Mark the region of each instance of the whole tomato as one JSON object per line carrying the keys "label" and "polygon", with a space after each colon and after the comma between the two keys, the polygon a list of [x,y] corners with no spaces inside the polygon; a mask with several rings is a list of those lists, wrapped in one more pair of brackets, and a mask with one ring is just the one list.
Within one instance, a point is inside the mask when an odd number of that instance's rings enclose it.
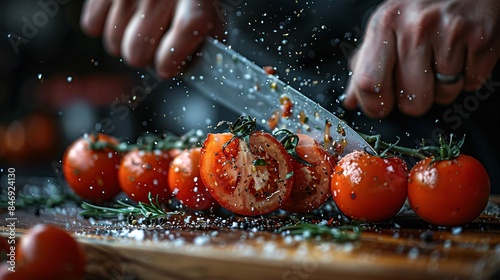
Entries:
{"label": "whole tomato", "polygon": [[64,230],[52,225],[41,224],[35,226],[22,236],[16,251],[17,258],[16,261],[16,267],[23,271],[29,271],[36,272],[36,279],[71,280],[69,279],[82,280],[85,270],[85,255],[77,242],[69,233]]}
{"label": "whole tomato", "polygon": [[106,134],[98,133],[100,134],[93,134],[85,135],[72,143],[66,150],[63,157],[63,174],[68,184],[76,194],[83,198],[98,203],[111,200],[121,191],[118,179],[118,168],[120,164],[121,155],[110,147],[106,147],[107,144],[114,145],[119,144],[118,140],[111,136]]}
{"label": "whole tomato", "polygon": [[0,266],[0,280],[29,280],[33,279],[42,280],[52,280],[52,278],[48,277],[44,277],[38,274],[37,273],[36,271],[32,270],[28,267],[11,266],[10,264],[3,262]]}
{"label": "whole tomato", "polygon": [[201,148],[192,148],[183,151],[172,160],[168,175],[168,185],[173,195],[184,205],[195,210],[208,210],[219,204],[216,201],[203,183],[200,176],[199,161]]}
{"label": "whole tomato", "polygon": [[408,187],[408,197],[411,207],[417,215],[426,221],[432,224],[442,226],[456,226],[465,224],[477,218],[485,208],[488,202],[490,191],[490,182],[488,174],[482,164],[474,158],[463,154],[453,159],[432,162],[433,158],[429,157],[417,163],[412,169],[409,176]]}
{"label": "whole tomato", "polygon": [[119,168],[118,172],[120,185],[123,191],[134,201],[139,202],[149,203],[148,195],[150,192],[153,199],[157,198],[161,202],[167,202],[172,196],[168,184],[168,171],[172,158],[167,150],[146,150],[134,149],[125,154]]}
{"label": "whole tomato", "polygon": [[401,209],[407,197],[407,184],[408,172],[406,164],[401,158],[395,157],[382,158],[378,156],[371,155],[363,151],[354,151],[340,159],[335,167],[331,183],[331,189],[334,201],[340,210],[347,216],[355,220],[367,222],[379,222],[388,220],[394,217]]}

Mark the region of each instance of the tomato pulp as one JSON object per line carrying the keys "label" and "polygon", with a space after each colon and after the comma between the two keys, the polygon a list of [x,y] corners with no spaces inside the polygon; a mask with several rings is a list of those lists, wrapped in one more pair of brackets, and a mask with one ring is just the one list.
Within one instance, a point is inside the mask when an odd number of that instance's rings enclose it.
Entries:
{"label": "tomato pulp", "polygon": [[233,212],[243,215],[259,215],[269,213],[277,209],[286,202],[290,195],[293,182],[292,176],[293,172],[293,165],[292,158],[286,151],[280,142],[270,134],[262,131],[257,131],[250,134],[247,141],[235,137],[230,133],[208,134],[202,148],[200,159],[200,176],[214,198],[218,201],[220,205]]}

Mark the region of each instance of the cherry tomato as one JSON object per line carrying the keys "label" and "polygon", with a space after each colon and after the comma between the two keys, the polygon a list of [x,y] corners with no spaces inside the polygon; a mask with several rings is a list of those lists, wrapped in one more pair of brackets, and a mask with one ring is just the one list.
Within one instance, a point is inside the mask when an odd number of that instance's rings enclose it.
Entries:
{"label": "cherry tomato", "polygon": [[101,149],[93,149],[91,143],[98,141],[115,145],[118,145],[118,140],[111,136],[104,134],[90,134],[79,138],[68,147],[63,157],[63,173],[66,180],[75,193],[81,197],[97,203],[112,200],[121,191],[118,179],[118,169],[121,157],[120,154],[108,147]]}
{"label": "cherry tomato", "polygon": [[10,258],[6,255],[9,254],[11,250],[10,251],[11,246],[9,245],[9,241],[5,238],[0,236],[0,261],[4,261],[9,259]]}
{"label": "cherry tomato", "polygon": [[186,149],[173,159],[168,174],[168,183],[170,190],[175,197],[180,200],[182,204],[192,209],[199,210],[207,210],[212,208],[217,205],[217,201],[213,197],[203,183],[200,176],[199,161],[201,148],[194,148],[190,149]]}
{"label": "cherry tomato", "polygon": [[287,202],[281,208],[291,212],[302,213],[310,212],[322,206],[331,195],[331,178],[334,166],[334,161],[331,155],[322,148],[320,144],[310,137],[303,134],[297,134],[299,140],[295,150],[297,154],[305,163],[294,158],[293,185],[291,195]]}
{"label": "cherry tomato", "polygon": [[17,257],[16,264],[21,269],[27,269],[31,271],[36,271],[37,279],[83,279],[85,268],[85,257],[83,251],[73,237],[65,231],[55,226],[41,224],[34,227],[21,237],[16,253]]}
{"label": "cherry tomato", "polygon": [[405,162],[401,159],[397,157],[382,158],[377,156],[370,155],[363,151],[354,151],[341,158],[335,167],[331,183],[331,189],[335,203],[342,212],[347,216],[355,220],[370,222],[379,222],[391,219],[400,211],[407,197],[407,185],[408,171]]}
{"label": "cherry tomato", "polygon": [[490,191],[490,182],[488,174],[482,164],[473,157],[465,155],[460,155],[456,158],[451,160],[438,161],[431,164],[432,158],[427,158],[417,163],[412,169],[410,173],[408,187],[408,197],[411,207],[417,215],[426,221],[432,224],[442,226],[453,226],[462,225],[472,221],[478,217],[485,208],[488,202]]}
{"label": "cherry tomato", "polygon": [[119,181],[122,189],[130,198],[137,202],[149,203],[148,193],[150,193],[154,201],[157,197],[160,202],[167,202],[172,196],[168,186],[168,181],[167,177],[170,163],[172,159],[167,151],[159,150],[148,151],[135,149],[127,153],[124,157],[120,165],[118,173],[119,177]]}
{"label": "cherry tomato", "polygon": [[29,280],[33,279],[42,280],[52,280],[52,278],[48,277],[44,277],[36,273],[38,272],[35,271],[28,268],[30,267],[19,267],[18,265],[14,266],[9,265],[11,264],[5,263],[1,263],[0,266],[0,280]]}
{"label": "cherry tomato", "polygon": [[293,167],[292,157],[286,151],[279,141],[267,132],[257,131],[250,134],[247,141],[237,138],[232,139],[232,133],[209,134],[203,145],[200,158],[200,174],[203,182],[220,205],[233,212],[243,215],[259,215],[269,213],[279,208],[290,197],[293,181],[292,177]]}

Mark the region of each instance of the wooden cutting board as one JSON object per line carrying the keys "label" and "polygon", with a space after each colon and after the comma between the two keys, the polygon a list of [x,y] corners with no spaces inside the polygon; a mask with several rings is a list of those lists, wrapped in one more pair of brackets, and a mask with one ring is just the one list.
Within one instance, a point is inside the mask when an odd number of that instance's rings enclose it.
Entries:
{"label": "wooden cutting board", "polygon": [[[72,233],[82,245],[87,255],[87,279],[295,279],[500,279],[500,218],[499,197],[493,197],[486,211],[475,221],[467,226],[451,228],[432,227],[420,220],[410,211],[401,214],[391,222],[367,226],[358,242],[337,243],[324,239],[312,240],[280,233],[271,229],[279,227],[289,218],[285,216],[275,216],[259,219],[229,216],[222,218],[215,215],[202,216],[198,215],[173,216],[168,222],[154,226],[130,226],[125,222],[116,222],[81,218],[78,214],[80,210],[77,206],[42,210],[36,216],[34,210],[18,210],[16,214],[18,219],[17,230],[20,236],[36,223],[49,223],[58,225]],[[2,235],[8,230],[2,225]],[[6,213],[0,212],[3,221]]]}

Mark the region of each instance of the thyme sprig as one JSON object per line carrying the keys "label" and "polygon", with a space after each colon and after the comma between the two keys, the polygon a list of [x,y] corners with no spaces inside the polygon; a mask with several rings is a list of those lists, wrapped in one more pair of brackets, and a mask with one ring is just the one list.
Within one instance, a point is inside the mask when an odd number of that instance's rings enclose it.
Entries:
{"label": "thyme sprig", "polygon": [[201,146],[206,136],[200,129],[194,129],[189,131],[180,137],[168,132],[162,135],[150,133],[145,134],[138,137],[135,143],[119,142],[121,143],[115,144],[101,140],[95,135],[86,135],[84,136],[87,140],[91,149],[96,150],[110,149],[119,153],[125,153],[129,151],[137,149],[146,151],[178,149],[187,149]]}
{"label": "thyme sprig", "polygon": [[419,148],[410,148],[399,146],[398,147],[399,137],[395,143],[389,143],[382,140],[380,134],[374,135],[368,135],[358,132],[374,149],[376,151],[383,151],[378,155],[384,157],[391,153],[397,153],[413,157],[420,159],[424,159],[428,157],[433,157],[433,162],[444,160],[449,160],[458,157],[460,154],[460,150],[463,145],[465,140],[465,136],[461,139],[457,141],[452,133],[448,137],[448,142],[445,136],[440,135],[438,145],[429,145],[423,140]]}
{"label": "thyme sprig", "polygon": [[237,138],[244,140],[249,146],[249,140],[250,136],[256,129],[256,118],[252,118],[249,116],[240,116],[234,123],[229,121],[222,121],[217,124],[217,128],[223,125],[227,125],[229,128],[229,132],[233,133],[233,137],[225,143],[223,144],[222,149],[225,155],[226,153],[226,147],[233,141]]}
{"label": "thyme sprig", "polygon": [[166,211],[161,205],[158,200],[158,195],[154,201],[150,192],[148,196],[149,203],[138,202],[137,205],[130,204],[121,200],[117,200],[116,204],[112,207],[108,207],[96,205],[86,202],[82,202],[81,208],[82,206],[83,211],[79,212],[81,216],[87,218],[93,217],[102,218],[115,219],[113,218],[125,217],[131,215],[141,215],[146,218],[153,219],[162,217],[166,217],[170,215],[180,214],[182,212],[172,211]]}
{"label": "thyme sprig", "polygon": [[299,141],[299,137],[291,131],[287,129],[279,129],[275,131],[274,130],[273,135],[277,140],[281,142],[286,151],[295,159],[299,162],[307,166],[311,166],[313,165],[309,163],[298,155],[296,151],[296,147],[298,146]]}
{"label": "thyme sprig", "polygon": [[279,231],[286,234],[295,235],[300,235],[306,239],[310,239],[318,237],[325,238],[329,238],[333,241],[341,243],[343,242],[356,241],[360,239],[361,233],[364,229],[364,227],[357,225],[346,225],[334,226],[330,224],[314,223],[302,222],[302,221],[296,224],[285,226],[279,229]]}
{"label": "thyme sprig", "polygon": [[[29,184],[25,185],[22,190],[16,193],[15,200],[15,207],[19,209],[23,208],[51,208],[63,205],[70,202],[77,202],[81,201],[79,197],[65,188],[51,181],[39,185],[33,186]],[[7,189],[2,189],[0,193],[0,209],[6,209],[12,205],[13,201],[9,199],[9,197]]]}

